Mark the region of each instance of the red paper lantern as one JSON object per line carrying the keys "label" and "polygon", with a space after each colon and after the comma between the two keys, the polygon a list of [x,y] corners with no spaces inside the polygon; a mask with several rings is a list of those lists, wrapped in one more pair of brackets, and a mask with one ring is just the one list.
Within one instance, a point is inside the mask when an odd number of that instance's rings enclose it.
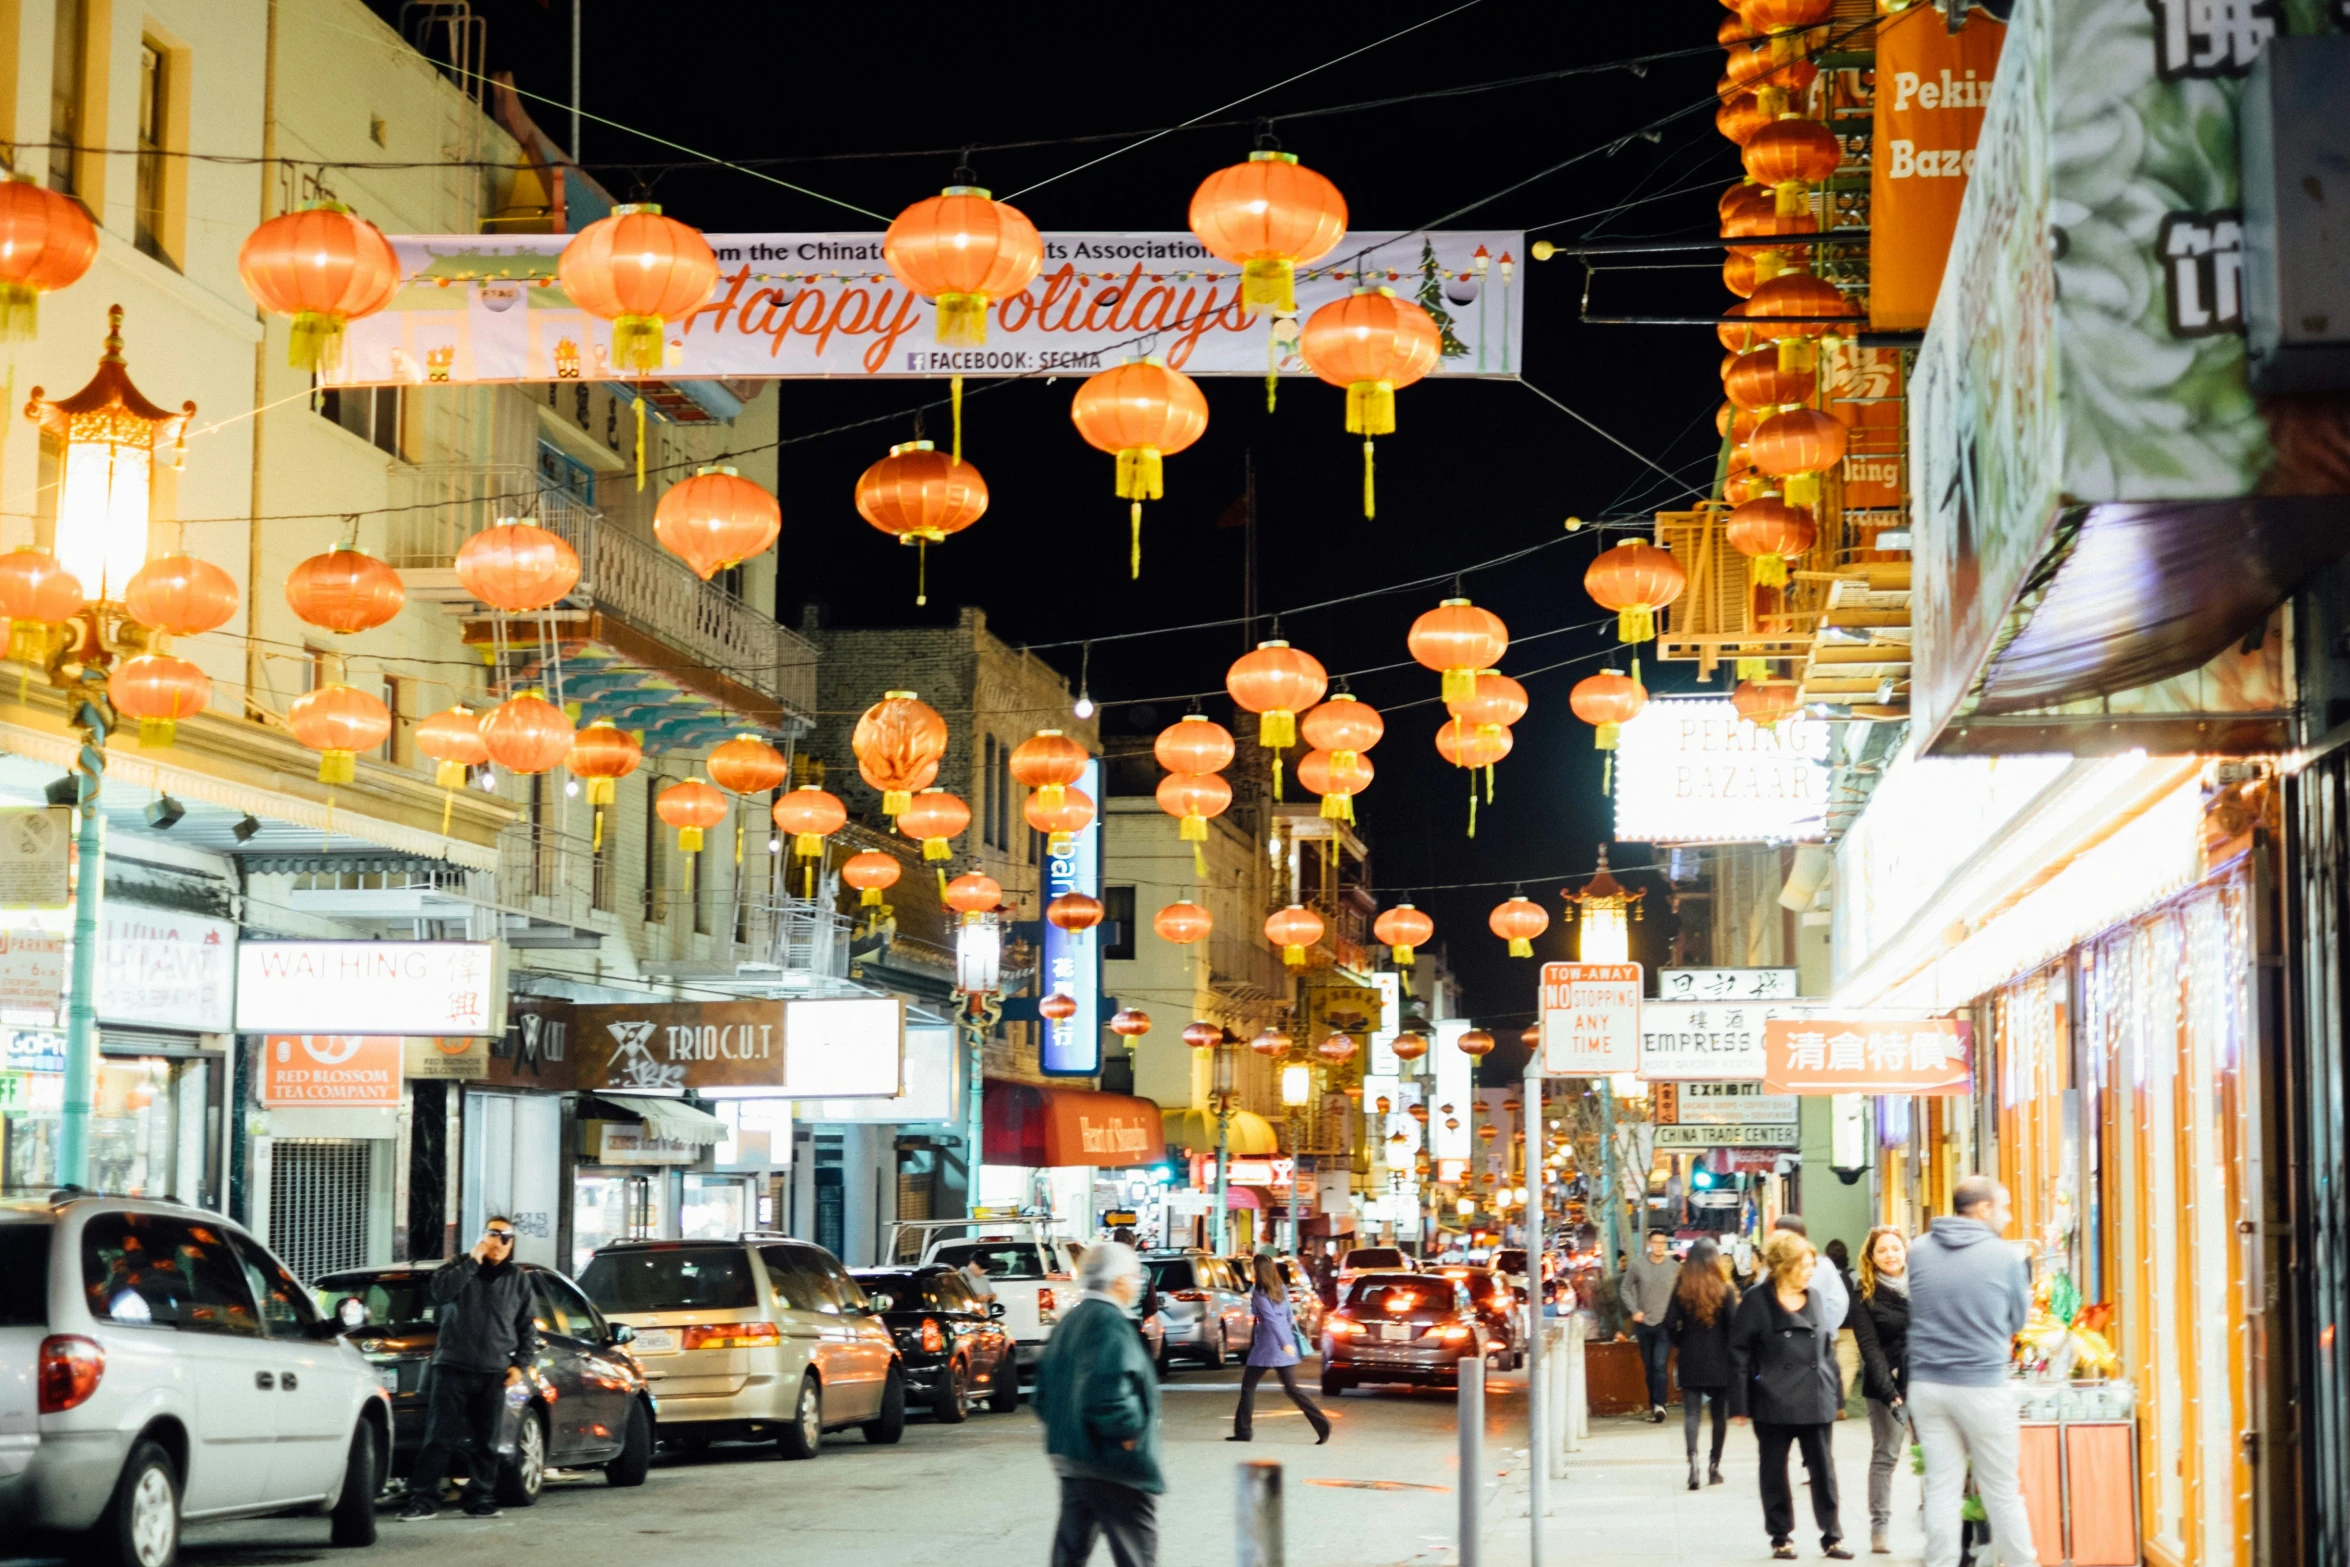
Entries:
{"label": "red paper lantern", "polygon": [[967,922],[999,907],[1003,897],[1002,887],[995,880],[974,870],[949,881],[944,897],[947,904],[964,915]]}
{"label": "red paper lantern", "polygon": [[1497,615],[1474,606],[1467,598],[1451,598],[1416,619],[1407,636],[1407,645],[1416,663],[1440,672],[1443,678],[1440,696],[1448,704],[1468,698],[1478,670],[1497,665],[1509,645],[1506,627]]}
{"label": "red paper lantern", "polygon": [[1290,966],[1303,966],[1307,960],[1307,950],[1323,937],[1325,926],[1320,916],[1302,905],[1292,904],[1269,915],[1264,923],[1264,933],[1271,944],[1281,949],[1284,963]]}
{"label": "red paper lantern", "polygon": [[1766,493],[1733,509],[1724,530],[1724,538],[1734,549],[1754,560],[1753,580],[1757,585],[1782,586],[1788,581],[1787,559],[1806,553],[1816,541],[1817,529],[1809,513]]}
{"label": "red paper lantern", "polygon": [[1220,1047],[1223,1042],[1223,1028],[1213,1023],[1202,1020],[1188,1024],[1182,1032],[1182,1038],[1187,1045],[1196,1050],[1208,1050]]}
{"label": "red paper lantern", "polygon": [[1775,349],[1758,349],[1736,355],[1724,379],[1724,391],[1729,401],[1741,410],[1758,411],[1809,402],[1815,391],[1818,377],[1812,369],[1783,370]]}
{"label": "red paper lantern", "polygon": [[905,836],[921,841],[924,861],[944,861],[952,857],[949,840],[961,834],[971,823],[971,810],[959,797],[943,789],[930,788],[917,791],[897,819],[897,827]]}
{"label": "red paper lantern", "polygon": [[575,587],[582,572],[578,555],[569,543],[548,529],[524,522],[504,522],[473,536],[459,549],[454,564],[457,576],[473,597],[489,607],[510,612],[536,611],[554,605]]}
{"label": "red paper lantern", "polygon": [[71,197],[45,188],[28,174],[17,173],[0,186],[0,341],[31,341],[37,334],[38,296],[72,285],[87,273],[99,247],[95,228],[82,206]]}
{"label": "red paper lantern", "polygon": [[1797,688],[1791,683],[1778,682],[1766,683],[1748,680],[1740,682],[1731,695],[1734,707],[1743,720],[1767,729],[1794,713],[1799,705]]}
{"label": "red paper lantern", "polygon": [[1720,103],[1715,116],[1716,129],[1727,139],[1742,147],[1763,127],[1771,122],[1769,116],[1761,109],[1754,93],[1742,91]]}
{"label": "red paper lantern", "polygon": [[1441,360],[1442,335],[1424,309],[1383,287],[1358,289],[1348,297],[1323,305],[1307,319],[1299,339],[1299,351],[1320,380],[1347,389],[1346,430],[1364,437],[1363,515],[1375,517],[1373,437],[1395,431],[1394,392],[1423,378]]}
{"label": "red paper lantern", "polygon": [[209,702],[212,681],[192,662],[168,655],[147,653],[118,664],[107,679],[108,697],[119,713],[138,720],[141,746],[163,747],[173,744],[178,719],[203,711]]}
{"label": "red paper lantern", "polygon": [[1749,343],[1775,342],[1782,366],[1793,372],[1811,367],[1814,342],[1836,330],[1843,319],[1857,316],[1856,306],[1831,283],[1806,271],[1787,271],[1759,284],[1751,297],[1742,302],[1741,315],[1748,324]]}
{"label": "red paper lantern", "polygon": [[1169,773],[1197,775],[1217,772],[1230,763],[1236,752],[1234,737],[1225,727],[1200,714],[1188,714],[1160,733],[1154,744],[1154,757]]}
{"label": "red paper lantern", "polygon": [[898,882],[902,873],[902,866],[895,856],[882,851],[865,850],[851,856],[840,866],[840,875],[844,883],[859,890],[861,906],[880,906],[883,902],[882,891]]}
{"label": "red paper lantern", "polygon": [[1576,717],[1595,727],[1595,749],[1608,753],[1618,748],[1621,726],[1631,720],[1645,705],[1648,696],[1642,683],[1619,671],[1608,669],[1584,678],[1570,691],[1570,707]]}
{"label": "red paper lantern", "polygon": [[1073,933],[1089,930],[1100,924],[1105,910],[1099,900],[1083,893],[1069,892],[1056,897],[1049,902],[1045,910],[1045,919],[1058,928]]}
{"label": "red paper lantern", "polygon": [[10,657],[27,664],[46,663],[52,629],[86,608],[86,593],[77,578],[62,568],[50,552],[31,546],[21,546],[0,557],[0,614],[10,621]]}
{"label": "red paper lantern", "polygon": [[1184,451],[1203,434],[1209,415],[1204,395],[1192,378],[1169,368],[1154,356],[1122,364],[1094,375],[1081,385],[1073,400],[1072,418],[1083,438],[1096,449],[1116,455],[1116,496],[1129,501],[1132,534],[1130,575],[1139,577],[1142,501],[1163,498],[1163,457]]}
{"label": "red paper lantern", "polygon": [[1656,636],[1654,612],[1675,601],[1687,585],[1685,571],[1668,551],[1629,537],[1613,548],[1601,552],[1584,574],[1584,587],[1597,604],[1618,614],[1618,640],[1633,644]]}
{"label": "red paper lantern", "polygon": [[857,482],[854,501],[859,514],[873,526],[921,549],[923,563],[918,572],[917,605],[926,604],[926,546],[976,523],[988,508],[988,489],[975,466],[965,460],[937,452],[931,442],[920,440],[893,446],[888,456],[865,470]]}
{"label": "red paper lantern", "polygon": [[1227,811],[1233,799],[1232,788],[1219,774],[1210,773],[1198,775],[1170,774],[1162,779],[1156,790],[1157,803],[1162,810],[1179,821],[1179,838],[1184,841],[1203,842],[1207,839],[1206,821]]}
{"label": "red paper lantern", "polygon": [[1473,1029],[1464,1033],[1457,1042],[1457,1047],[1463,1054],[1476,1058],[1489,1054],[1495,1047],[1496,1042],[1492,1034],[1480,1029]]}
{"label": "red paper lantern", "polygon": [[335,201],[317,201],[263,222],[241,245],[237,268],[250,294],[268,312],[292,317],[288,362],[293,368],[314,372],[339,365],[346,322],[376,313],[391,301],[401,282],[400,266],[393,248],[378,228]]}
{"label": "red paper lantern", "polygon": [[768,549],[780,534],[780,508],[777,499],[754,481],[741,477],[732,466],[715,465],[699,468],[694,475],[667,488],[656,507],[653,527],[658,542],[707,582],[712,576]]}
{"label": "red paper lantern", "polygon": [[1266,641],[1234,662],[1227,672],[1227,691],[1240,709],[1259,715],[1258,743],[1266,749],[1279,750],[1297,744],[1296,714],[1320,701],[1327,689],[1327,674],[1319,661],[1284,641]]}
{"label": "red paper lantern", "polygon": [[616,798],[616,781],[632,774],[642,762],[642,746],[635,736],[608,719],[597,720],[577,731],[565,760],[567,770],[584,782],[586,803],[595,807],[611,805]]}
{"label": "red paper lantern", "polygon": [[329,683],[293,700],[287,712],[288,726],[300,743],[322,754],[317,779],[329,785],[351,783],[356,777],[356,753],[378,748],[391,733],[392,719],[384,704],[374,696],[342,683]]}
{"label": "red paper lantern", "polygon": [[718,277],[717,259],[699,230],[665,216],[657,203],[617,205],[608,216],[590,223],[568,241],[558,260],[557,277],[573,304],[593,316],[612,323],[612,364],[624,372],[649,373],[664,366],[664,322],[688,315],[710,297]]}
{"label": "red paper lantern", "polygon": [[[1399,1034],[1390,1046],[1391,1051],[1400,1059],[1409,1061],[1424,1056],[1429,1048],[1429,1042],[1424,1035],[1410,1030]],[[1414,1110],[1419,1112],[1415,1119],[1425,1122],[1425,1109],[1421,1106],[1413,1106]]]}
{"label": "red paper lantern", "polygon": [[719,787],[737,796],[764,794],[782,785],[788,775],[789,765],[779,750],[755,735],[739,734],[713,749],[705,765],[711,780]]}
{"label": "red paper lantern", "polygon": [[1741,0],[1738,10],[1738,20],[1758,34],[1770,34],[1805,30],[1828,22],[1833,9],[1833,0]]}
{"label": "red paper lantern", "polygon": [[1242,268],[1242,307],[1268,307],[1275,315],[1295,315],[1294,268],[1318,260],[1336,246],[1346,231],[1347,205],[1330,180],[1300,165],[1294,154],[1258,149],[1243,164],[1227,167],[1207,177],[1193,194],[1188,213],[1189,228],[1213,257]]}
{"label": "red paper lantern", "polygon": [[1531,941],[1546,931],[1550,923],[1549,911],[1518,893],[1494,908],[1489,915],[1489,929],[1508,943],[1508,954],[1513,957],[1531,957],[1533,953]]}
{"label": "red paper lantern", "polygon": [[977,345],[985,343],[987,312],[991,304],[1020,295],[1039,272],[1043,257],[1041,236],[1026,215],[977,186],[957,185],[910,205],[890,224],[883,241],[883,258],[901,282],[937,306],[935,336],[939,343]]}
{"label": "red paper lantern", "polygon": [[1300,759],[1297,768],[1300,785],[1322,799],[1318,814],[1325,819],[1354,821],[1353,798],[1373,782],[1374,770],[1370,760],[1359,752],[1337,752],[1313,750]]}
{"label": "red paper lantern", "polygon": [[1357,1042],[1347,1034],[1335,1031],[1328,1034],[1316,1047],[1316,1054],[1324,1061],[1334,1066],[1343,1064],[1353,1058],[1359,1048]]}
{"label": "red paper lantern", "polygon": [[240,599],[235,582],[224,570],[190,555],[173,551],[149,561],[127,582],[124,598],[126,611],[139,623],[174,637],[204,634],[226,624],[234,615]]}
{"label": "red paper lantern", "polygon": [[1393,960],[1398,967],[1409,967],[1415,964],[1414,950],[1433,938],[1433,920],[1408,901],[1404,901],[1381,913],[1374,922],[1373,933],[1376,939],[1390,947]]}
{"label": "red paper lantern", "polygon": [[1832,416],[1815,409],[1798,407],[1771,414],[1757,429],[1749,448],[1754,466],[1764,475],[1785,480],[1786,500],[1790,506],[1808,507],[1818,502],[1819,475],[1843,460],[1848,446],[1848,430]]}
{"label": "red paper lantern", "polygon": [[1163,907],[1154,917],[1153,928],[1158,937],[1174,944],[1187,945],[1203,939],[1213,931],[1213,920],[1210,911],[1199,905],[1186,901],[1179,901]]}
{"label": "red paper lantern", "polygon": [[1152,1021],[1148,1013],[1137,1008],[1124,1008],[1113,1015],[1109,1025],[1112,1031],[1123,1038],[1138,1039],[1151,1031]]}
{"label": "red paper lantern", "polygon": [[1260,1031],[1250,1042],[1251,1051],[1269,1059],[1284,1056],[1291,1050],[1294,1042],[1287,1033],[1276,1028],[1269,1027]]}
{"label": "red paper lantern", "polygon": [[1472,694],[1467,701],[1448,705],[1448,711],[1464,724],[1507,728],[1519,721],[1529,709],[1530,700],[1523,684],[1512,678],[1487,668],[1478,672]]}
{"label": "red paper lantern", "polygon": [[1385,722],[1375,708],[1342,691],[1302,714],[1298,720],[1299,735],[1308,746],[1342,756],[1368,751],[1383,737]]}
{"label": "red paper lantern", "polygon": [[883,813],[893,819],[909,807],[914,790],[925,786],[935,777],[949,738],[945,720],[912,691],[891,691],[859,717],[850,741],[866,782],[883,792]]}
{"label": "red paper lantern", "polygon": [[1474,727],[1456,721],[1444,723],[1436,733],[1436,747],[1443,759],[1453,766],[1473,771],[1492,766],[1508,756],[1514,745],[1514,738],[1510,729],[1499,725],[1479,725]]}
{"label": "red paper lantern", "polygon": [[797,856],[812,857],[822,853],[824,839],[846,824],[847,810],[837,797],[821,789],[800,787],[779,797],[771,808],[771,818],[781,831],[793,835],[792,850]]}
{"label": "red paper lantern", "polygon": [[540,775],[565,761],[576,737],[573,725],[564,712],[536,692],[525,692],[510,698],[481,718],[480,733],[493,763],[519,775]]}
{"label": "red paper lantern", "polygon": [[298,618],[306,624],[335,633],[350,634],[374,629],[391,621],[404,605],[405,591],[397,572],[381,561],[355,547],[344,547],[304,559],[289,572],[285,591],[287,602]]}
{"label": "red paper lantern", "polygon": [[1078,1003],[1066,993],[1057,991],[1039,1001],[1038,1010],[1041,1016],[1056,1023],[1068,1021],[1076,1015]]}
{"label": "red paper lantern", "polygon": [[1090,757],[1084,747],[1058,729],[1044,729],[1014,747],[1006,763],[1014,780],[1032,791],[1048,807],[1058,807],[1068,787],[1078,782],[1084,775]]}
{"label": "red paper lantern", "polygon": [[1096,815],[1093,799],[1081,790],[1067,787],[1059,804],[1047,804],[1042,793],[1032,794],[1023,805],[1023,817],[1033,829],[1052,838],[1067,838],[1090,827]]}
{"label": "red paper lantern", "polygon": [[467,768],[487,762],[490,753],[480,734],[480,714],[460,704],[421,720],[411,735],[417,751],[436,762],[435,785],[447,791],[463,786]]}

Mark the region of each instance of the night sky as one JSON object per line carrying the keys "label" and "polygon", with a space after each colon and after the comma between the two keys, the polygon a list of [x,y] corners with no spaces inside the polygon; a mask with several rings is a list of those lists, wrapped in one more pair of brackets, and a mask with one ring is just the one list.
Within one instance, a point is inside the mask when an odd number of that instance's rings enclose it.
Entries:
{"label": "night sky", "polygon": [[[779,617],[794,625],[809,600],[845,626],[940,622],[973,603],[1010,642],[1055,642],[1240,614],[1244,529],[1226,526],[1254,456],[1260,610],[1269,612],[1431,575],[1562,538],[1566,517],[1631,519],[1674,500],[1676,486],[1515,383],[1432,380],[1399,393],[1398,433],[1379,442],[1379,518],[1359,516],[1360,442],[1344,433],[1342,391],[1290,377],[1271,416],[1258,379],[1203,379],[1212,414],[1205,438],[1167,463],[1167,500],[1149,506],[1142,582],[1127,580],[1125,505],[1112,494],[1112,460],[1082,443],[1067,415],[1078,378],[1035,378],[970,398],[965,443],[994,497],[984,520],[933,552],[930,608],[912,606],[912,558],[853,511],[854,478],[894,441],[910,439],[921,383],[779,382],[786,437],[905,409],[908,418],[785,447],[779,464],[785,523]],[[705,0],[667,9],[589,0],[585,33],[584,110],[715,155],[767,164],[774,175],[886,214],[950,182],[960,146],[999,199],[1113,150],[1126,139],[989,150],[989,144],[1149,131],[1196,116],[1445,11],[1443,0],[1422,7],[993,9],[910,5],[797,7]],[[1713,235],[1715,196],[1739,175],[1735,150],[1712,126],[1715,5],[1533,7],[1485,1],[1219,115],[1050,184],[1016,203],[1043,230],[1180,230],[1197,181],[1252,147],[1251,115],[1273,115],[1279,143],[1338,184],[1359,230],[1416,227],[1694,105],[1654,134],[1533,181],[1447,226],[1533,229],[1550,239]],[[1435,702],[1391,715],[1374,785],[1357,803],[1383,905],[1403,886],[1518,879],[1556,915],[1564,877],[1586,873],[1611,821],[1589,730],[1567,711],[1568,687],[1601,658],[1528,678],[1533,703],[1473,841],[1464,837],[1464,779],[1434,753]],[[1579,262],[1530,263],[1520,251],[1528,379],[1699,486],[1711,481],[1719,347],[1703,328],[1578,325]],[[592,119],[582,136],[585,163],[623,200],[646,185],[671,214],[711,230],[877,230],[881,225],[737,171],[663,168],[681,155]],[[1108,735],[1152,733],[1207,691],[1206,712],[1230,722],[1221,675],[1247,643],[1229,627],[1097,646],[1087,674]],[[1594,550],[1616,537],[1589,528],[1523,563],[1467,576],[1464,589],[1523,636],[1599,620],[1580,580]],[[1508,960],[1484,920],[1507,886],[1417,893],[1467,981],[1469,1008],[1512,1034],[1533,1006],[1534,965]],[[1410,620],[1451,591],[1441,583],[1284,619],[1281,632],[1337,673],[1403,661]],[[568,0],[474,0],[487,25],[489,67],[552,99],[568,96]],[[1726,304],[1715,252],[1637,258],[1675,266],[1599,276],[1592,311],[1712,314]],[[1645,65],[1321,117],[1287,115],[1682,50],[1698,51]],[[1502,667],[1518,675],[1613,646],[1613,623],[1514,646]],[[1355,678],[1355,693],[1382,709],[1436,695],[1436,674],[1411,666]],[[1653,917],[1636,929],[1636,956],[1656,964],[1672,921]],[[1688,687],[1691,667],[1643,661],[1651,690]],[[529,103],[551,136],[567,137],[565,109]],[[1555,923],[1537,953],[1569,958],[1571,936]],[[1649,862],[1646,845],[1621,845],[1618,865]],[[1076,675],[1076,648],[1050,654]]]}

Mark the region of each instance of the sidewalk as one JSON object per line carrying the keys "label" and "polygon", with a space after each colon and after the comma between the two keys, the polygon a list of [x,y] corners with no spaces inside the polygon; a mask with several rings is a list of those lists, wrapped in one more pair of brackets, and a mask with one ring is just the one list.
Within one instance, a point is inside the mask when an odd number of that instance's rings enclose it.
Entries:
{"label": "sidewalk", "polygon": [[[1581,1451],[1569,1455],[1567,1478],[1551,1480],[1543,1531],[1544,1567],[1562,1567],[1599,1558],[1619,1567],[1686,1567],[1770,1558],[1759,1498],[1755,1440],[1751,1427],[1731,1425],[1724,1451],[1724,1484],[1689,1492],[1681,1414],[1676,1408],[1661,1427],[1633,1417],[1593,1418]],[[1909,1473],[1906,1458],[1894,1478],[1890,1556],[1870,1556],[1867,1499],[1869,1428],[1865,1420],[1838,1421],[1833,1437],[1845,1542],[1859,1563],[1912,1567],[1922,1558],[1921,1478]],[[1522,1402],[1514,1397],[1504,1404],[1517,1418],[1489,1452],[1483,1554],[1484,1567],[1522,1567],[1529,1561],[1527,1473]],[[1799,1455],[1790,1455],[1799,1560],[1822,1560]],[[1711,1431],[1700,1430],[1701,1461]]]}

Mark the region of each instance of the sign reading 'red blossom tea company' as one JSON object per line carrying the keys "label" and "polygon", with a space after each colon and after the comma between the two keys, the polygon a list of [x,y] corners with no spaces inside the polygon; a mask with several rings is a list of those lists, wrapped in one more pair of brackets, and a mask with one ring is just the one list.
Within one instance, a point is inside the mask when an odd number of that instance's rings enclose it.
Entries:
{"label": "sign reading 'red blossom tea company'", "polygon": [[332,1031],[400,1036],[496,1036],[504,1027],[506,988],[499,944],[489,942],[308,941],[249,941],[238,946],[236,1024],[238,1032],[261,1034]]}
{"label": "sign reading 'red blossom tea company'", "polygon": [[[1043,924],[1039,995],[1064,994],[1076,1003],[1076,1011],[1066,1019],[1041,1018],[1040,1068],[1046,1075],[1095,1076],[1100,1072],[1101,997],[1099,927],[1078,931],[1065,930],[1048,921]],[[1041,902],[1074,892],[1098,899],[1101,893],[1099,863],[1099,815],[1092,824],[1069,837],[1064,852],[1046,854]],[[1098,803],[1101,799],[1099,760],[1089,760],[1083,778],[1074,786]]]}

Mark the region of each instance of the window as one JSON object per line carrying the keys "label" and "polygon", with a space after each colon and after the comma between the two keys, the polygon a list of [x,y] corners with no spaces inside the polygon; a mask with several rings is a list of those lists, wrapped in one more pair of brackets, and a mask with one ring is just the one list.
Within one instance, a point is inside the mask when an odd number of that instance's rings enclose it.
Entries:
{"label": "window", "polygon": [[0,1223],[0,1327],[45,1327],[48,1311],[47,1296],[52,1225],[36,1222]]}
{"label": "window", "polygon": [[243,1236],[231,1236],[246,1282],[255,1298],[259,1301],[262,1321],[270,1337],[299,1338],[320,1317],[302,1286],[272,1257],[256,1243]]}
{"label": "window", "polygon": [[776,1304],[780,1309],[834,1315],[840,1315],[838,1299],[815,1251],[805,1246],[765,1246],[760,1249],[774,1291]]}
{"label": "window", "polygon": [[998,744],[994,736],[990,733],[983,740],[983,763],[980,775],[980,815],[983,846],[997,847],[994,781]]}
{"label": "window", "polygon": [[590,507],[595,505],[596,476],[593,470],[552,443],[541,441],[537,447],[537,470],[541,488]]}
{"label": "window", "polygon": [[382,679],[382,699],[393,722],[379,753],[383,760],[395,766],[406,765],[410,758],[408,741],[409,721],[402,707],[403,694],[401,677],[384,675]]}
{"label": "window", "polygon": [[82,1260],[88,1306],[93,1317],[112,1323],[259,1337],[262,1329],[240,1265],[227,1243],[224,1231],[212,1225],[149,1213],[119,1212],[95,1216],[83,1227]]}
{"label": "window", "polygon": [[84,99],[87,86],[87,0],[56,0],[51,87],[49,188],[66,194],[82,196],[87,206],[93,194],[81,190],[78,150],[85,118]]}
{"label": "window", "polygon": [[317,395],[317,412],[393,457],[403,457],[402,422],[404,404],[399,387],[321,388]]}
{"label": "window", "polygon": [[757,1304],[747,1252],[738,1246],[724,1247],[660,1247],[601,1253],[590,1262],[579,1280],[583,1289],[602,1311],[616,1313],[692,1310],[738,1310]]}
{"label": "window", "polygon": [[1136,889],[1131,886],[1113,886],[1103,889],[1103,959],[1135,959]]}
{"label": "window", "polygon": [[142,41],[137,126],[135,245],[140,252],[169,265],[178,265],[166,238],[170,181],[167,176],[166,145],[172,58],[162,46],[150,39]]}
{"label": "window", "polygon": [[547,1272],[534,1272],[532,1276],[537,1292],[535,1315],[542,1330],[592,1344],[600,1341],[602,1336],[592,1308],[567,1281]]}
{"label": "window", "polygon": [[659,817],[656,807],[657,797],[667,781],[656,777],[647,780],[645,787],[644,812],[645,917],[650,921],[667,921],[669,900],[665,886],[666,867],[665,862],[666,841],[665,825]]}

